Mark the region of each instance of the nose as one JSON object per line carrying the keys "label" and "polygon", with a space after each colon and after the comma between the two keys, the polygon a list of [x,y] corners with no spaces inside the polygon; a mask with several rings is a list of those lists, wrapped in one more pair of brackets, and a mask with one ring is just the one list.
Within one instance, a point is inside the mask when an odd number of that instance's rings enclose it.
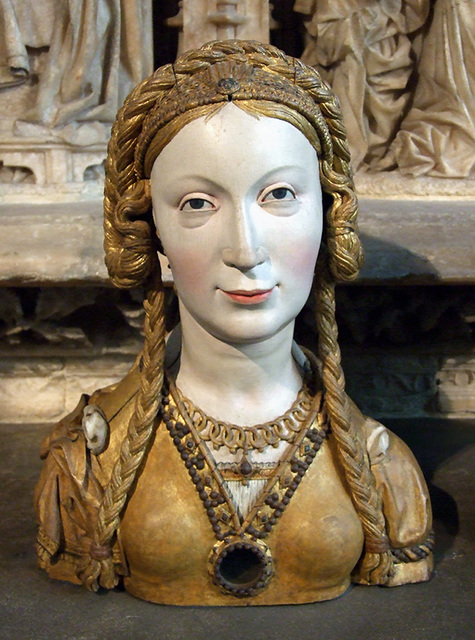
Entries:
{"label": "nose", "polygon": [[258,233],[253,219],[251,210],[246,211],[242,210],[238,211],[234,210],[232,217],[233,219],[228,228],[228,244],[223,248],[222,255],[223,262],[228,266],[234,267],[243,271],[247,271],[265,262],[268,258],[268,254],[265,248],[259,244]]}

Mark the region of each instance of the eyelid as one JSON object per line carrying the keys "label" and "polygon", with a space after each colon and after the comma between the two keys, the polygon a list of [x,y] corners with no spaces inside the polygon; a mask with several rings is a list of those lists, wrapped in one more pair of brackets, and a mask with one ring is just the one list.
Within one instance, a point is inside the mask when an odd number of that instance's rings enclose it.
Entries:
{"label": "eyelid", "polygon": [[201,192],[193,192],[189,193],[182,197],[178,205],[179,211],[183,211],[186,204],[193,200],[203,200],[211,206],[202,208],[195,211],[204,211],[217,210],[218,206],[217,200],[208,194]]}
{"label": "eyelid", "polygon": [[[292,201],[297,199],[296,191],[290,184],[283,182],[278,182],[267,187],[263,189],[259,195],[258,200],[259,203],[265,203],[267,198],[274,190],[281,189],[286,189],[294,196]],[[281,202],[290,202],[291,200],[286,199],[282,199]],[[271,202],[277,202],[280,201],[276,199]]]}

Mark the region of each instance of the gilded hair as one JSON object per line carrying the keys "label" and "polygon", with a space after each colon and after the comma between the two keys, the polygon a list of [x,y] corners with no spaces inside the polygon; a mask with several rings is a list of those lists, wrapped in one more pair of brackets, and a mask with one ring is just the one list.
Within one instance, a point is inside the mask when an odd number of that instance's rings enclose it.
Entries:
{"label": "gilded hair", "polygon": [[371,584],[384,584],[393,570],[381,502],[363,445],[350,418],[349,400],[346,394],[335,320],[335,282],[355,279],[362,261],[362,252],[356,225],[357,205],[351,173],[346,135],[337,99],[316,71],[273,47],[246,41],[212,42],[180,56],[174,64],[161,67],[129,95],[114,124],[107,157],[104,208],[106,263],[112,280],[119,287],[143,286],[147,289],[146,302],[145,341],[140,388],[132,418],[110,481],[105,490],[93,536],[90,561],[81,573],[81,579],[91,589],[115,586],[118,578],[111,551],[121,514],[137,471],[145,456],[159,406],[163,377],[165,323],[163,307],[163,290],[157,253],[159,243],[152,217],[149,177],[155,158],[176,133],[194,119],[212,114],[231,100],[239,107],[254,114],[282,119],[297,127],[317,150],[322,189],[332,199],[326,214],[322,248],[319,255],[314,282],[314,292],[317,302],[317,320],[325,396],[333,433],[350,492],[364,531],[365,549],[356,571],[356,580]]}

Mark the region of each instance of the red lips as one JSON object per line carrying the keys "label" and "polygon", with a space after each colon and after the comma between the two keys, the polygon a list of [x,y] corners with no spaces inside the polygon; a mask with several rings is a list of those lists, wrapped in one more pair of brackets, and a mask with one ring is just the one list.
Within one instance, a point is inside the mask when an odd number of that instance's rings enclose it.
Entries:
{"label": "red lips", "polygon": [[263,302],[269,298],[274,288],[273,286],[271,289],[265,290],[243,291],[245,290],[231,291],[222,291],[235,302],[245,305],[254,305]]}

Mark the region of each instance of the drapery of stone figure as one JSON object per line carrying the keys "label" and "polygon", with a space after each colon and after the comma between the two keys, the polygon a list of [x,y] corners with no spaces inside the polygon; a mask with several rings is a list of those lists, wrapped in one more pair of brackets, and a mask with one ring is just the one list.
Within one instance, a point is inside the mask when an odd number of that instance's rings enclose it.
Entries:
{"label": "drapery of stone figure", "polygon": [[415,177],[423,174],[438,177],[467,177],[474,172],[475,164],[475,64],[475,0],[436,0],[432,23],[424,41],[418,71],[419,78],[412,108],[403,123],[394,145],[399,168],[404,173]]}
{"label": "drapery of stone figure", "polygon": [[38,70],[38,89],[35,102],[21,120],[50,129],[74,122],[112,122],[119,107],[130,90],[144,77],[152,71],[151,2],[135,0],[40,0],[34,3],[24,0],[0,0],[1,21],[4,26],[2,71],[0,82],[2,86],[16,84],[30,74],[29,51],[48,46],[46,65]]}
{"label": "drapery of stone figure", "polygon": [[348,133],[353,165],[355,169],[364,163],[372,168],[386,168],[392,161],[385,156],[396,134],[410,97],[407,85],[414,68],[414,61],[417,56],[418,40],[416,33],[425,23],[430,9],[430,0],[296,0],[294,10],[312,17],[306,23],[308,38],[302,61],[320,70],[339,97]]}

